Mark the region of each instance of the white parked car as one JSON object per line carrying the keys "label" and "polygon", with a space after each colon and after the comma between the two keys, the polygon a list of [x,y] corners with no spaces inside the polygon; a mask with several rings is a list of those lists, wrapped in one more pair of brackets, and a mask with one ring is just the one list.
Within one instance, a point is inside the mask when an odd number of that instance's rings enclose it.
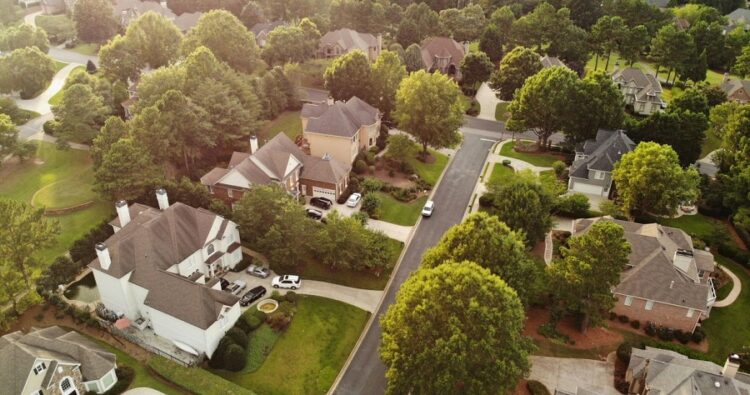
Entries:
{"label": "white parked car", "polygon": [[299,276],[295,275],[285,275],[281,276],[277,276],[273,278],[272,283],[273,288],[279,288],[290,289],[295,290],[301,287],[301,280]]}
{"label": "white parked car", "polygon": [[357,206],[361,199],[362,195],[359,193],[352,193],[346,202],[346,206],[349,207],[353,208]]}
{"label": "white parked car", "polygon": [[434,201],[430,200],[428,200],[424,206],[421,212],[422,216],[426,217],[430,217],[432,215],[435,206]]}
{"label": "white parked car", "polygon": [[231,293],[239,296],[241,293],[247,286],[246,282],[245,282],[241,280],[237,280],[230,284],[230,285],[226,290]]}

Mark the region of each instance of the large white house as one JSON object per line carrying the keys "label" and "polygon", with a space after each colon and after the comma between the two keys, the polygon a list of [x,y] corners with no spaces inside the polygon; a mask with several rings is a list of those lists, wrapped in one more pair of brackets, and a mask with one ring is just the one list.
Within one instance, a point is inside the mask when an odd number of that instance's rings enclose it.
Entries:
{"label": "large white house", "polygon": [[177,347],[203,353],[210,357],[227,330],[232,327],[240,315],[239,298],[221,290],[219,274],[234,267],[242,258],[238,228],[235,223],[202,208],[195,208],[179,203],[170,206],[165,190],[159,189],[157,193],[159,210],[140,204],[127,205],[123,200],[116,204],[118,217],[110,223],[115,231],[114,235],[96,246],[97,258],[89,264],[93,271],[102,302],[109,310],[122,314],[132,321],[142,323],[138,326],[152,328],[154,333],[172,341]]}

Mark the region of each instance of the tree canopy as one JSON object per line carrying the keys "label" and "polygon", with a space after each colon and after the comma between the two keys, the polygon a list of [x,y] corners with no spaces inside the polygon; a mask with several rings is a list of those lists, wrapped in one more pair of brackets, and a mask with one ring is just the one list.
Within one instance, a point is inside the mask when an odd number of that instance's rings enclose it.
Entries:
{"label": "tree canopy", "polygon": [[0,31],[0,51],[7,52],[12,51],[16,49],[34,46],[44,53],[48,52],[50,43],[44,30],[27,24],[23,24],[17,27],[11,27],[4,30]]}
{"label": "tree canopy", "polygon": [[188,33],[182,43],[182,51],[184,55],[189,55],[202,46],[208,48],[216,58],[226,63],[235,70],[244,73],[249,74],[259,69],[260,54],[253,35],[237,18],[229,12],[224,10],[213,10],[202,15],[197,24]]}
{"label": "tree canopy", "polygon": [[114,15],[114,11],[111,2],[107,0],[81,0],[75,2],[73,9],[73,19],[75,23],[78,38],[84,42],[101,43],[105,42],[115,35],[119,27]]}
{"label": "tree canopy", "polygon": [[0,58],[0,93],[10,93],[15,91],[19,91],[22,99],[29,99],[41,93],[51,82],[56,72],[55,64],[53,60],[33,45],[32,47],[19,48]]}
{"label": "tree canopy", "polygon": [[[522,173],[520,175],[513,177],[507,182],[498,183],[492,182],[488,185],[488,191],[484,198],[490,201],[489,212],[495,215],[512,229],[518,231],[522,231],[525,235],[527,244],[531,246],[543,239],[552,226],[552,221],[550,213],[553,206],[554,195],[547,186],[543,185],[538,177],[528,177]],[[518,210],[521,206],[524,210]]]}
{"label": "tree canopy", "polygon": [[499,67],[492,75],[491,83],[491,87],[497,91],[499,99],[508,100],[512,100],[516,91],[522,87],[527,78],[536,74],[542,69],[539,54],[531,49],[518,46],[504,56],[500,62]]}
{"label": "tree canopy", "polygon": [[366,101],[370,101],[371,92],[373,88],[372,83],[372,71],[368,56],[360,50],[354,50],[333,60],[326,70],[324,75],[325,81],[325,86],[329,91],[334,100],[347,100],[354,96]]}

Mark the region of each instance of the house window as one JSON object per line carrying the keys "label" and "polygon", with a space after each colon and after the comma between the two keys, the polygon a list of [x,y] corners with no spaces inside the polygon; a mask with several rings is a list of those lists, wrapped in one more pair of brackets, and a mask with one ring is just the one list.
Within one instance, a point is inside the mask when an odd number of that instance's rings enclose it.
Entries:
{"label": "house window", "polygon": [[687,312],[686,317],[692,317],[694,313],[694,309],[690,308]]}
{"label": "house window", "polygon": [[214,253],[215,249],[213,244],[209,244],[207,248],[207,254],[210,255]]}
{"label": "house window", "polygon": [[65,377],[60,383],[60,387],[62,395],[67,395],[72,393],[76,393],[76,390],[70,377]]}
{"label": "house window", "polygon": [[233,190],[231,189],[227,189],[227,196],[231,198],[233,197]]}
{"label": "house window", "polygon": [[605,172],[601,171],[594,171],[594,179],[601,180],[603,180],[605,177]]}
{"label": "house window", "polygon": [[633,301],[633,297],[631,296],[626,296],[626,297],[624,301],[624,305],[629,306],[631,306]]}
{"label": "house window", "polygon": [[40,362],[42,363],[37,364],[33,369],[34,374],[37,375],[46,369],[46,365],[44,362]]}
{"label": "house window", "polygon": [[650,300],[648,300],[645,305],[645,310],[652,310],[654,302]]}

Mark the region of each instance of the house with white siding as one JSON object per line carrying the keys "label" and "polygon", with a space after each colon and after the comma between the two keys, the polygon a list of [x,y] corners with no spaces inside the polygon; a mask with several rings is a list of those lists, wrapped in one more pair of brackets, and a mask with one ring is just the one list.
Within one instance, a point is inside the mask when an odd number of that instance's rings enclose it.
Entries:
{"label": "house with white siding", "polygon": [[240,316],[239,298],[222,290],[219,275],[237,265],[242,259],[241,247],[238,226],[233,222],[202,208],[194,208],[181,203],[170,205],[165,191],[160,189],[156,191],[159,209],[140,204],[127,205],[123,200],[116,204],[118,217],[110,223],[115,233],[105,241],[96,245],[97,258],[88,265],[93,271],[102,302],[106,308],[135,322],[172,342],[176,347],[211,357],[220,340]]}

